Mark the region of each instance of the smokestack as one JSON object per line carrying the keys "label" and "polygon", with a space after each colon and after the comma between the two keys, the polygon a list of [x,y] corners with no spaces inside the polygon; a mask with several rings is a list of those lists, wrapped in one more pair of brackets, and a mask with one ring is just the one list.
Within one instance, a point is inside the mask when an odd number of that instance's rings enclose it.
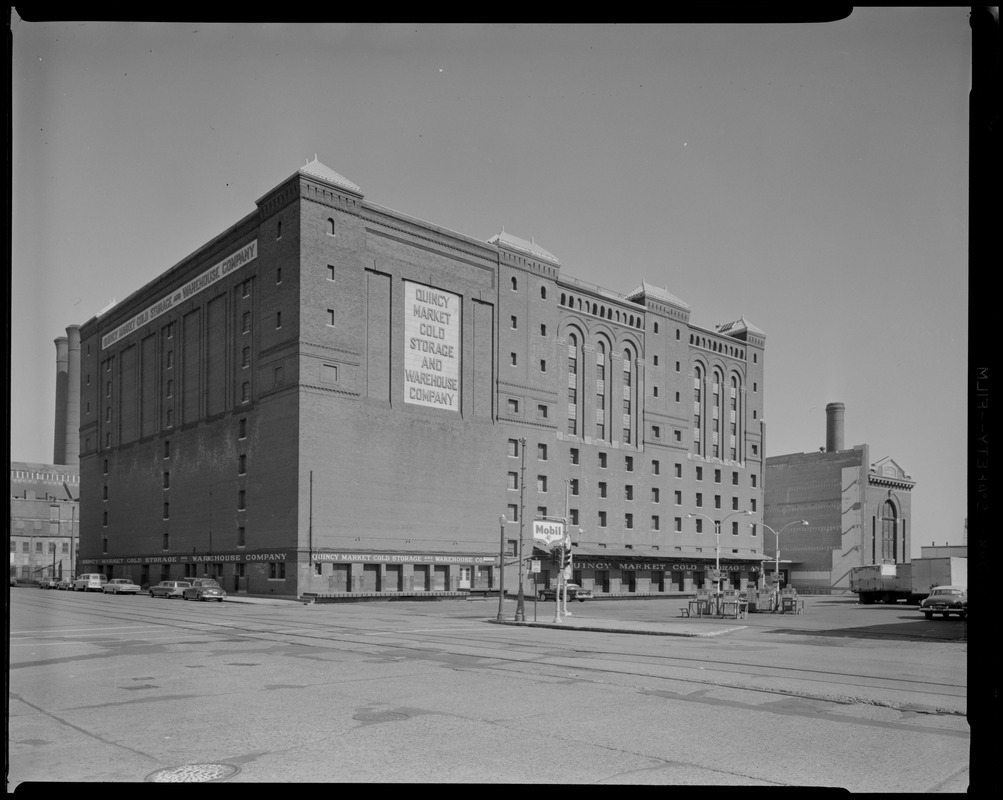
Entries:
{"label": "smokestack", "polygon": [[827,404],[826,409],[827,420],[826,439],[826,452],[832,452],[840,451],[844,449],[844,404],[840,402],[836,402]]}
{"label": "smokestack", "polygon": [[55,416],[53,452],[53,465],[66,465],[66,404],[68,372],[68,358],[67,339],[64,335],[54,340],[56,348],[56,371]]}
{"label": "smokestack", "polygon": [[79,466],[79,457],[80,399],[81,395],[80,372],[81,363],[80,358],[80,325],[72,325],[67,327],[67,389],[65,395],[66,416],[65,427],[65,465]]}

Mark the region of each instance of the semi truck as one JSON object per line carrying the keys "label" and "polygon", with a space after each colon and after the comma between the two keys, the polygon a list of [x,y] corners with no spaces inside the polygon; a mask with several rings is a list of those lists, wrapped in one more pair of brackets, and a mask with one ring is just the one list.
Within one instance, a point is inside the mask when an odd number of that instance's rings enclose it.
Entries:
{"label": "semi truck", "polygon": [[852,568],[850,572],[850,590],[858,594],[860,604],[870,604],[879,602],[894,603],[904,599],[907,603],[918,603],[928,595],[933,587],[944,585],[967,586],[967,557],[935,557],[915,559],[909,563],[866,565]]}

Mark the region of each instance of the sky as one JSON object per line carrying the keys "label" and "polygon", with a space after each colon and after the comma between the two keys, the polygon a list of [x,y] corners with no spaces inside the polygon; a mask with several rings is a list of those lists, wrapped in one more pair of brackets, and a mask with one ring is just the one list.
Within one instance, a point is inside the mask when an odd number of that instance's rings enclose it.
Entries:
{"label": "sky", "polygon": [[561,273],[625,295],[645,281],[665,288],[691,306],[691,323],[707,329],[743,317],[766,333],[764,396],[768,457],[824,447],[827,402],[845,403],[845,447],[869,444],[871,461],[891,456],[916,482],[912,500],[913,556],[922,544],[962,544],[967,500],[969,125],[972,48],[967,8],[855,8],[847,18],[827,23],[578,25],[564,24],[259,24],[28,22],[12,13],[12,152],[10,422],[11,460],[46,463],[53,459],[56,338],[137,290],[255,209],[255,201],[315,157],[362,188],[366,200],[483,241],[502,230],[540,245],[561,260]]}

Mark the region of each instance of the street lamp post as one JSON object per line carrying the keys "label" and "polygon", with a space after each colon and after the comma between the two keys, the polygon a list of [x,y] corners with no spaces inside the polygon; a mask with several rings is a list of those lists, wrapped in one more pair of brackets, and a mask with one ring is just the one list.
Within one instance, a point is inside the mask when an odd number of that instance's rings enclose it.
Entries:
{"label": "street lamp post", "polygon": [[702,513],[691,513],[687,516],[691,518],[698,516],[708,520],[714,525],[715,531],[716,541],[715,576],[716,580],[715,598],[716,606],[720,607],[721,588],[720,565],[720,541],[721,527],[724,521],[733,516],[742,515],[748,516],[753,514],[751,510],[731,512],[720,520],[716,520]]}
{"label": "street lamp post", "polygon": [[525,607],[523,571],[524,567],[523,554],[523,534],[525,514],[524,497],[525,475],[525,456],[526,438],[519,439],[521,455],[520,484],[519,531],[518,556],[519,561],[518,572],[519,582],[515,620],[521,622],[525,621]]}
{"label": "street lamp post", "polygon": [[500,534],[499,567],[499,604],[497,618],[498,622],[503,620],[504,581],[505,565],[505,526],[508,520],[502,514],[499,518]]}
{"label": "street lamp post", "polygon": [[773,532],[776,538],[775,565],[775,581],[779,581],[780,541],[780,534],[789,527],[793,525],[809,526],[808,520],[795,520],[784,525],[779,532],[763,522],[763,527]]}

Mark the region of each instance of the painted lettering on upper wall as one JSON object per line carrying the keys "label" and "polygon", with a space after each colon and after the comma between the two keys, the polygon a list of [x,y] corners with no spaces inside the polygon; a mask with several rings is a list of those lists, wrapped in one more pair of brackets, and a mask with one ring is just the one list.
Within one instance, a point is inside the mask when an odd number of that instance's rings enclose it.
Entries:
{"label": "painted lettering on upper wall", "polygon": [[109,333],[102,337],[101,348],[105,349],[125,337],[153,321],[168,311],[222,279],[235,270],[254,260],[257,254],[257,241],[254,240],[185,284],[168,296],[164,297]]}
{"label": "painted lettering on upper wall", "polygon": [[404,280],[404,402],[459,412],[460,385],[459,350],[461,323],[460,299],[458,295]]}

